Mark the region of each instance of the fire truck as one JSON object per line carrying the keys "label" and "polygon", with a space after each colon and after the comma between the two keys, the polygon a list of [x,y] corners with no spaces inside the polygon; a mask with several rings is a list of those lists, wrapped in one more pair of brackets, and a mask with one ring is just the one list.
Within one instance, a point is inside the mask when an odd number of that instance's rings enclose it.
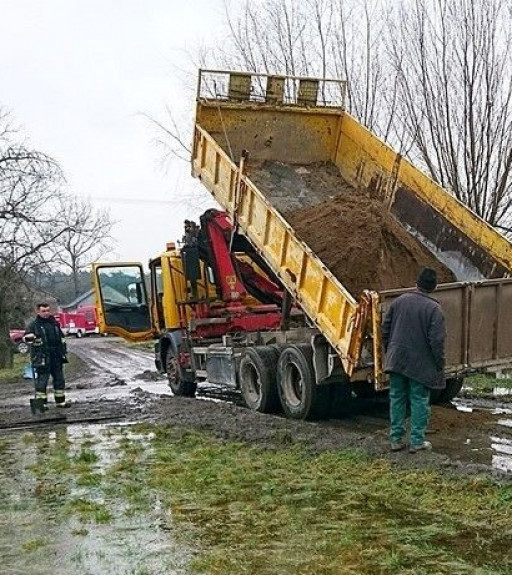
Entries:
{"label": "fire truck", "polygon": [[55,318],[59,323],[62,330],[65,335],[74,336],[78,338],[92,334],[99,334],[98,319],[95,305],[79,306],[76,310],[69,312],[65,311],[61,311],[55,314]]}

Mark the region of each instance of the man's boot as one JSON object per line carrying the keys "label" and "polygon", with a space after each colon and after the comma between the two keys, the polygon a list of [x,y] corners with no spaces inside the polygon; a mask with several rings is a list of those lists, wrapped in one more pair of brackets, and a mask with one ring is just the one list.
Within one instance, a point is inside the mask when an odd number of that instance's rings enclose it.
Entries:
{"label": "man's boot", "polygon": [[44,399],[40,398],[31,398],[30,401],[30,406],[32,414],[34,415],[37,413],[44,413],[48,410],[48,406],[46,401]]}
{"label": "man's boot", "polygon": [[430,451],[432,448],[432,444],[428,441],[424,441],[422,444],[418,445],[410,445],[409,448],[409,453],[413,454],[423,450]]}

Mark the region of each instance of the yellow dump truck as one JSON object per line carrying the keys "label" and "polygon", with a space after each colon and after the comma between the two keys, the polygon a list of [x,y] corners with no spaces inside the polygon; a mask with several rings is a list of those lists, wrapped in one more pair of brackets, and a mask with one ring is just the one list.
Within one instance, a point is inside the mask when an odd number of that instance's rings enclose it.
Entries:
{"label": "yellow dump truck", "polygon": [[[240,388],[248,407],[268,412],[281,406],[290,418],[324,417],[343,409],[353,393],[364,395],[385,389],[380,332],[381,316],[393,299],[414,285],[409,278],[379,290],[379,276],[391,274],[396,254],[412,258],[408,278],[416,273],[414,266],[431,257],[444,268],[450,281],[439,286],[436,297],[442,304],[447,322],[447,389],[436,398],[446,402],[459,391],[463,375],[473,371],[512,367],[512,247],[509,241],[344,111],[345,85],[342,81],[200,70],[191,169],[217,201],[223,211],[209,210],[198,225],[187,221],[180,251],[175,246],[151,261],[151,295],[148,299],[139,264],[96,264],[94,271],[101,329],[133,339],[156,337],[156,365],[167,374],[174,393],[193,396],[198,380]],[[323,222],[342,222],[341,234],[354,223],[343,218],[357,203],[371,224],[372,215],[388,218],[395,234],[370,262],[363,259],[364,246],[345,251],[341,262],[325,258],[336,238],[327,247],[320,242]],[[376,280],[350,289],[343,274],[369,268]],[[337,190],[325,175],[326,169],[345,184]],[[344,203],[337,217],[334,207],[339,199]],[[405,236],[418,244],[406,246]],[[385,249],[391,259],[383,261]]]}

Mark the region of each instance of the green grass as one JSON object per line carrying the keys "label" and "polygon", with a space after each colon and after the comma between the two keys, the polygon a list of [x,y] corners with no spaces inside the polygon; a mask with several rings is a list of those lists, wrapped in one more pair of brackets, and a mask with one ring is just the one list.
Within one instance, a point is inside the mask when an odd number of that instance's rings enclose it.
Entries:
{"label": "green grass", "polygon": [[497,379],[496,377],[486,374],[478,374],[466,378],[464,382],[465,385],[471,387],[472,392],[476,394],[484,394],[491,393],[495,388],[512,389],[512,379],[510,378]]}
{"label": "green grass", "polygon": [[78,486],[83,487],[97,487],[101,486],[102,482],[102,475],[98,473],[91,473],[87,472],[83,474],[76,477],[76,482]]}
{"label": "green grass", "polygon": [[193,525],[194,540],[200,540],[204,550],[192,563],[198,572],[226,575],[244,573],[259,574],[415,573],[420,574],[509,573],[512,566],[512,492],[510,487],[499,487],[484,479],[450,479],[433,472],[396,471],[385,461],[369,459],[360,453],[333,452],[311,457],[301,445],[275,453],[240,444],[223,443],[195,433],[181,433],[169,428],[159,430],[154,441],[155,457],[147,471],[150,483],[171,511],[175,521]]}
{"label": "green grass", "polygon": [[112,518],[112,514],[104,503],[100,503],[82,498],[76,498],[67,502],[67,506],[69,511],[79,516],[83,521],[93,521],[100,524],[105,524],[110,522]]}
{"label": "green grass", "polygon": [[37,550],[47,545],[47,541],[44,539],[40,538],[36,538],[27,541],[23,543],[22,547],[24,551],[28,552],[32,552]]}
{"label": "green grass", "polygon": [[[26,365],[30,363],[30,358],[29,354],[15,354],[13,358],[14,363],[12,368],[8,369],[0,369],[0,385],[3,384],[20,383],[23,379],[23,370]],[[84,369],[85,363],[73,353],[69,353],[68,356],[69,363],[65,365],[65,371],[67,379],[71,379]]]}
{"label": "green grass", "polygon": [[[453,478],[434,471],[399,470],[386,461],[373,459],[359,451],[332,451],[316,455],[292,436],[280,449],[266,450],[260,447],[214,439],[205,434],[184,431],[179,428],[147,425],[125,430],[106,429],[101,440],[112,444],[116,457],[106,464],[98,462],[94,442],[100,439],[84,438],[78,453],[69,449],[65,434],[59,435],[51,445],[39,444],[40,456],[33,468],[36,481],[35,490],[42,504],[58,502],[63,516],[72,515],[87,523],[115,526],[120,517],[151,516],[157,500],[172,539],[194,549],[190,570],[211,575],[281,575],[396,574],[504,575],[512,572],[512,485],[500,485],[484,477]],[[149,430],[155,434],[148,444],[130,436],[134,432],[143,437]]]}
{"label": "green grass", "polygon": [[99,458],[97,454],[93,451],[89,449],[83,447],[80,453],[74,458],[77,463],[82,463],[93,464],[97,462]]}
{"label": "green grass", "polygon": [[12,368],[6,369],[0,369],[0,384],[16,383],[23,379],[23,369],[26,364],[30,362],[29,355],[27,354],[15,354],[13,358],[14,363]]}

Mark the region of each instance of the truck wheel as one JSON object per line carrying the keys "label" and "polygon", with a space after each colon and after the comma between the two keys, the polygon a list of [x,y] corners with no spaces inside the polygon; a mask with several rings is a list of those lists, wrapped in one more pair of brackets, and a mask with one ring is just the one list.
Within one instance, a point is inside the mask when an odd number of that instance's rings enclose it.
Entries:
{"label": "truck wheel", "polygon": [[240,377],[240,386],[243,398],[248,408],[263,413],[272,413],[277,411],[279,406],[279,399],[276,380],[276,369],[279,356],[279,351],[271,346],[267,347],[259,346],[258,347],[248,348],[241,359],[239,371]]}
{"label": "truck wheel", "polygon": [[304,344],[286,346],[280,356],[277,369],[279,397],[286,416],[293,419],[322,419],[328,416],[331,389],[330,385],[317,385],[315,379],[312,358],[312,349],[310,345]]}
{"label": "truck wheel", "polygon": [[21,354],[25,354],[29,352],[28,344],[22,340],[16,344],[16,348],[17,352]]}
{"label": "truck wheel", "polygon": [[165,369],[168,380],[168,384],[174,395],[178,396],[193,397],[195,396],[197,385],[196,381],[185,380],[183,368],[179,364],[177,358],[170,346],[167,350],[166,355]]}
{"label": "truck wheel", "polygon": [[82,332],[79,330],[78,330],[75,335],[76,338],[81,338],[82,336]]}
{"label": "truck wheel", "polygon": [[439,404],[448,403],[457,396],[461,389],[463,384],[463,378],[450,378],[446,380],[446,387],[441,390],[431,390],[431,404]]}

